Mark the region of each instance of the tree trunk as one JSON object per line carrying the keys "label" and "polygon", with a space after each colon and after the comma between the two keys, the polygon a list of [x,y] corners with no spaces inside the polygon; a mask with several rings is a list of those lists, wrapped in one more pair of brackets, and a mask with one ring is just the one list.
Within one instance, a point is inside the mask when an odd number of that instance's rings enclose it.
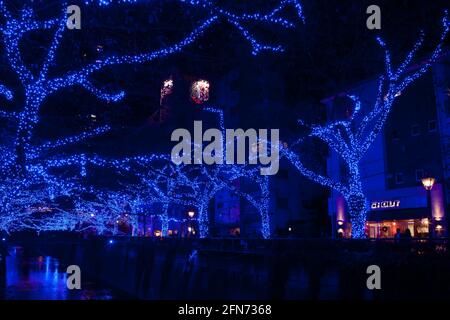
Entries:
{"label": "tree trunk", "polygon": [[131,217],[131,223],[132,233],[132,237],[134,237],[138,236],[139,230],[139,217],[136,213],[136,215],[133,214]]}
{"label": "tree trunk", "polygon": [[357,193],[355,194],[350,194],[346,199],[349,212],[350,220],[352,224],[352,238],[357,239],[362,239],[366,237],[365,232],[365,225],[367,217],[367,200],[363,193]]}
{"label": "tree trunk", "polygon": [[271,234],[270,231],[270,227],[269,206],[268,199],[262,199],[262,203],[257,207],[260,214],[261,222],[261,234],[264,239],[269,239]]}
{"label": "tree trunk", "polygon": [[208,209],[209,201],[204,200],[206,201],[202,201],[198,208],[199,213],[199,217],[198,221],[199,227],[200,238],[205,238],[209,236],[209,224]]}
{"label": "tree trunk", "polygon": [[269,239],[271,234],[270,229],[270,220],[269,211],[270,205],[269,200],[270,202],[269,185],[269,180],[267,176],[266,176],[262,179],[264,179],[260,185],[261,191],[261,204],[259,204],[259,208],[261,219],[261,233],[264,239]]}
{"label": "tree trunk", "polygon": [[205,199],[201,199],[199,206],[197,207],[198,213],[198,225],[200,234],[200,238],[207,238],[209,235],[209,218],[208,211],[209,203],[211,200],[210,196]]}
{"label": "tree trunk", "polygon": [[163,238],[168,236],[169,224],[168,210],[169,204],[167,203],[166,202],[163,206],[163,212],[161,216],[161,230]]}
{"label": "tree trunk", "polygon": [[20,114],[20,121],[19,119],[17,134],[15,142],[18,167],[25,173],[26,169],[28,154],[30,151],[30,144],[33,133],[34,130],[39,121],[38,113],[42,103],[46,96],[40,92],[42,88],[36,85],[37,86],[30,86],[25,89],[27,97],[23,111]]}

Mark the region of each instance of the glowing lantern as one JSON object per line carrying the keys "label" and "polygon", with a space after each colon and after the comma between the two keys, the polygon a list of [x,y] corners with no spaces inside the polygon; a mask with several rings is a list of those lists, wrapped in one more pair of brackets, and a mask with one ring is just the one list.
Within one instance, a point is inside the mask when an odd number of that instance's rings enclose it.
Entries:
{"label": "glowing lantern", "polygon": [[210,84],[208,81],[204,80],[200,80],[193,83],[191,89],[191,98],[195,103],[200,104],[201,104],[209,100],[209,96]]}

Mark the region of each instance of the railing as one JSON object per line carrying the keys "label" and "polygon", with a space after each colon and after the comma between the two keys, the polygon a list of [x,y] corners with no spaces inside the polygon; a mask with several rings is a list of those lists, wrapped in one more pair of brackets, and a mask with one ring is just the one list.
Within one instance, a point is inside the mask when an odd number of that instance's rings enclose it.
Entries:
{"label": "railing", "polygon": [[39,236],[16,236],[9,239],[9,243],[25,245],[46,244],[53,245],[86,244],[90,242],[103,243],[107,246],[128,245],[133,246],[137,245],[165,247],[175,247],[182,250],[197,250],[207,252],[219,252],[261,254],[277,253],[290,254],[313,254],[318,253],[333,256],[350,252],[371,253],[394,252],[406,254],[419,254],[433,253],[441,255],[450,253],[449,242],[448,238],[429,239],[425,238],[421,239],[365,239],[361,240],[345,239],[313,238],[296,239],[290,238],[268,239],[270,240],[243,238],[209,238],[205,239],[193,238],[169,238],[117,236],[97,236],[90,239],[84,239],[75,235],[60,235],[51,234]]}

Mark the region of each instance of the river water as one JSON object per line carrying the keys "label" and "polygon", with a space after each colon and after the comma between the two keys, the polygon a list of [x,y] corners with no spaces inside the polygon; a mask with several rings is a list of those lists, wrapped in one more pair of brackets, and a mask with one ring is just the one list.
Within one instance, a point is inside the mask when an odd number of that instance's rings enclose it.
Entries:
{"label": "river water", "polygon": [[6,272],[0,273],[0,300],[98,300],[127,299],[124,295],[101,284],[85,279],[82,274],[82,285],[81,290],[69,290],[67,287],[67,266],[61,264],[59,260],[53,257],[33,254],[27,252],[21,247],[12,247],[8,249],[9,253],[6,259]]}

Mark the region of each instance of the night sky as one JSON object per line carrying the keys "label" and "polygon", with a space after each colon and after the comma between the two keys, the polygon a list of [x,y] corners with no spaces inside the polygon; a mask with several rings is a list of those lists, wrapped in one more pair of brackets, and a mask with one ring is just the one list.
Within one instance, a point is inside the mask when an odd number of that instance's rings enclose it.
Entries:
{"label": "night sky", "polygon": [[[108,90],[126,90],[127,98],[122,102],[110,104],[99,101],[90,94],[76,88],[59,92],[48,99],[42,109],[42,120],[38,129],[43,138],[48,138],[71,134],[92,125],[91,113],[97,115],[95,125],[112,124],[116,131],[102,139],[97,147],[110,151],[113,144],[117,153],[140,153],[158,148],[156,141],[167,141],[172,128],[179,127],[188,119],[195,118],[197,110],[187,105],[167,124],[154,126],[148,118],[159,109],[159,92],[162,81],[169,75],[174,74],[188,82],[190,75],[214,80],[234,70],[249,75],[235,85],[241,97],[237,112],[241,115],[239,126],[247,127],[277,127],[292,130],[296,125],[295,120],[300,117],[310,122],[321,122],[323,118],[320,100],[344,89],[359,81],[374,77],[383,70],[383,53],[374,40],[377,35],[383,36],[392,50],[393,61],[401,59],[414,43],[421,29],[427,34],[425,49],[435,46],[445,1],[378,1],[382,14],[382,31],[371,31],[366,28],[366,8],[372,1],[303,1],[306,25],[289,9],[283,14],[297,23],[295,30],[283,31],[252,27],[261,40],[283,44],[287,51],[281,54],[263,53],[256,57],[252,56],[250,47],[235,29],[223,23],[210,30],[198,41],[182,53],[143,65],[106,68],[95,75],[96,82]],[[66,33],[60,50],[55,74],[112,54],[137,53],[167,45],[181,38],[196,26],[203,16],[199,13],[170,1],[151,1],[147,4],[112,6],[107,8],[81,5],[83,17],[81,30]],[[50,39],[49,34],[34,33],[27,36],[22,43],[24,58],[28,65],[38,67]],[[260,109],[256,95],[265,95],[273,86],[270,77],[271,73],[277,76],[272,80],[284,91],[270,96],[269,104],[275,100],[274,109],[254,117]],[[55,15],[59,1],[35,1],[35,6],[42,17]],[[0,73],[6,85],[20,87],[4,59],[0,65]],[[272,1],[252,1],[251,6],[261,11],[271,6]],[[234,1],[222,1],[223,5],[249,11],[245,3]],[[11,7],[21,8],[21,1],[11,1]],[[257,81],[262,71],[267,76],[261,81]],[[117,145],[121,145],[125,148],[119,151]],[[18,107],[22,101],[16,99]]]}

